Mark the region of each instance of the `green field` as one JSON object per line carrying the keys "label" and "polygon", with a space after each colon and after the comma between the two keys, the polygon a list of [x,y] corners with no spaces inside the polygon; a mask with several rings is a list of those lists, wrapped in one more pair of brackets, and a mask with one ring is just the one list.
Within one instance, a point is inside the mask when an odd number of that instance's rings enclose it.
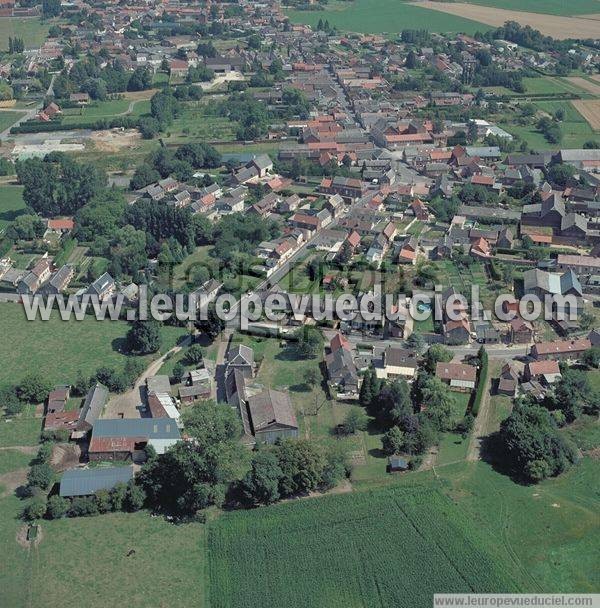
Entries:
{"label": "green field", "polygon": [[92,518],[68,519],[42,522],[42,541],[36,549],[28,551],[17,544],[14,537],[23,523],[14,518],[21,506],[19,500],[12,496],[0,500],[0,539],[3,549],[0,559],[0,605],[9,607],[85,606],[91,608],[102,608],[108,605],[124,605],[130,607],[182,608],[186,606],[205,607],[204,570],[205,566],[204,529],[200,524],[173,525],[160,518],[151,518],[148,513],[115,513]]}
{"label": "green field", "polygon": [[[64,322],[55,314],[47,321],[27,321],[21,306],[11,303],[1,303],[0,308],[0,334],[3,338],[3,347],[0,351],[0,385],[17,382],[29,371],[38,370],[54,383],[73,383],[79,369],[86,375],[91,375],[99,366],[123,366],[127,356],[121,352],[129,325],[123,321],[97,321],[89,315],[84,321],[74,321]],[[185,332],[182,328],[166,326],[163,329],[163,352],[175,344],[178,337]]]}
{"label": "green field", "polygon": [[[133,101],[126,99],[118,99],[96,102],[88,107],[64,109],[61,123],[67,126],[73,124],[78,124],[87,123],[92,124],[102,119],[110,119],[123,116],[137,117],[150,111],[150,102],[147,100],[141,100]],[[129,110],[131,106],[131,113]]]}
{"label": "green field", "polygon": [[9,224],[19,215],[21,215],[25,212],[26,208],[22,195],[24,189],[20,186],[10,186],[2,185],[0,188],[0,234],[4,231]]}
{"label": "green field", "polygon": [[6,50],[8,46],[8,37],[15,37],[23,38],[26,49],[38,48],[46,39],[51,23],[47,21],[43,22],[37,18],[0,18],[0,45],[2,50]]}
{"label": "green field", "polygon": [[0,131],[3,131],[11,126],[25,115],[25,112],[5,111],[0,111]]}
{"label": "green field", "polygon": [[467,520],[445,497],[435,491],[395,488],[282,505],[271,508],[222,516],[209,530],[210,598],[213,608],[247,608],[276,606],[311,607],[383,606],[414,608],[431,606],[433,593],[442,589],[455,593],[476,591],[485,592],[518,590],[518,583],[509,575],[510,565],[490,557],[477,535],[468,529]]}
{"label": "green field", "polygon": [[532,149],[539,150],[553,150],[561,148],[581,148],[586,141],[596,139],[597,135],[591,128],[589,124],[569,101],[533,101],[534,106],[551,115],[559,108],[564,110],[565,116],[560,125],[562,136],[560,143],[552,144],[547,141],[542,133],[538,131],[534,123],[525,126],[507,122],[501,122],[500,126],[512,134],[517,135],[527,142]]}
{"label": "green field", "polygon": [[570,2],[566,2],[563,0],[464,0],[469,3],[503,9],[539,13],[551,15],[570,16],[596,13],[600,12],[600,0],[574,0]]}
{"label": "green field", "polygon": [[313,27],[317,25],[319,19],[328,20],[330,24],[341,30],[365,33],[397,33],[405,29],[426,29],[432,32],[460,32],[469,34],[490,30],[490,26],[478,22],[447,14],[441,13],[405,3],[400,0],[354,0],[354,2],[333,1],[328,4],[326,9],[322,11],[285,11],[292,22],[309,24]]}

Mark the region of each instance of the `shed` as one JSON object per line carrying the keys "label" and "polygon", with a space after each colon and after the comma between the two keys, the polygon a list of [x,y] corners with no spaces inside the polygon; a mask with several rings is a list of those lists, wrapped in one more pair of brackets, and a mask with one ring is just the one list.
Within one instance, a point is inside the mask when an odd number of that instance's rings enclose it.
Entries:
{"label": "shed", "polygon": [[60,482],[60,496],[64,497],[81,496],[91,495],[98,490],[105,489],[110,489],[120,483],[127,483],[133,479],[133,466],[120,466],[118,467],[78,469],[73,469],[65,471]]}

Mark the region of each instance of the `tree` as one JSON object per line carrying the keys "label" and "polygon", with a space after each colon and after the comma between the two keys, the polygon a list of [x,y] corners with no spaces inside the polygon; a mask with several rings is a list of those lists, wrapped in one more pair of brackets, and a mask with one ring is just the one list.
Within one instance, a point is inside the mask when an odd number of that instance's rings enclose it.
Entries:
{"label": "tree", "polygon": [[581,370],[569,369],[564,369],[560,380],[556,386],[552,400],[553,404],[553,409],[557,409],[562,411],[567,422],[572,422],[580,416],[584,408],[591,404],[594,396],[587,374]]}
{"label": "tree", "polygon": [[61,13],[61,4],[60,0],[42,0],[42,12],[44,17],[47,18],[58,17]]}
{"label": "tree", "polygon": [[33,521],[41,518],[45,515],[47,507],[46,498],[43,496],[36,496],[28,502],[23,510],[22,514],[23,518],[29,521]]}
{"label": "tree", "polygon": [[590,328],[595,322],[595,317],[590,311],[584,310],[579,317],[579,324],[582,329],[586,330]]}
{"label": "tree", "polygon": [[106,175],[99,170],[96,166],[89,163],[79,163],[62,153],[54,152],[47,155],[42,159],[32,158],[16,162],[17,177],[24,188],[23,197],[28,206],[44,217],[50,217],[60,215],[72,215],[80,208],[87,204],[94,196],[98,195],[106,183]]}
{"label": "tree", "polygon": [[282,496],[290,496],[315,490],[321,482],[326,462],[323,454],[318,446],[306,440],[294,440],[288,439],[281,442],[273,448],[283,474],[279,483],[279,490]]}
{"label": "tree", "polygon": [[251,502],[259,504],[271,504],[279,500],[280,496],[279,487],[280,480],[283,476],[283,471],[279,465],[279,461],[276,455],[269,451],[265,450],[260,450],[252,457],[251,468],[241,482],[241,489],[244,496]]}
{"label": "tree", "polygon": [[336,259],[337,263],[343,266],[347,265],[350,261],[352,257],[353,253],[352,247],[350,245],[347,241],[344,241],[337,254]]}
{"label": "tree", "polygon": [[174,365],[172,373],[172,377],[175,382],[176,383],[180,383],[182,380],[185,370],[184,366],[179,362],[178,362]]}
{"label": "tree", "polygon": [[52,483],[54,478],[54,472],[48,463],[34,464],[30,469],[27,476],[28,487],[38,487],[46,490]]}
{"label": "tree", "polygon": [[393,426],[382,436],[382,450],[388,455],[394,455],[402,452],[404,445],[404,434],[398,426]]}
{"label": "tree", "polygon": [[563,188],[567,186],[571,181],[576,171],[574,166],[567,164],[553,164],[548,171],[548,178],[555,184]]}
{"label": "tree", "polygon": [[143,489],[132,480],[127,485],[124,503],[125,509],[130,512],[138,511],[142,508],[146,499],[146,495]]}
{"label": "tree", "polygon": [[182,420],[186,433],[193,437],[197,445],[207,449],[212,446],[230,441],[236,441],[241,435],[242,430],[239,416],[236,411],[226,404],[217,404],[210,401],[187,408],[183,413]]}
{"label": "tree", "polygon": [[418,332],[413,332],[406,341],[407,346],[412,349],[418,354],[421,354],[425,348],[426,344],[424,338]]}
{"label": "tree", "polygon": [[314,358],[321,351],[323,343],[323,338],[321,333],[316,327],[304,326],[298,329],[295,333],[296,343],[295,347],[298,354],[307,358]]}
{"label": "tree", "polygon": [[207,308],[206,315],[206,319],[198,321],[195,324],[197,328],[206,333],[209,338],[213,340],[225,329],[225,321],[217,314],[215,303],[210,302]]}
{"label": "tree", "polygon": [[442,345],[434,344],[429,348],[424,357],[424,368],[430,373],[435,373],[436,367],[438,362],[448,362],[452,360],[453,356],[451,351]]}
{"label": "tree", "polygon": [[81,517],[98,515],[99,511],[96,497],[92,495],[93,496],[77,496],[72,499],[70,508],[68,513],[70,517]]}
{"label": "tree", "polygon": [[191,365],[197,365],[203,363],[203,351],[200,345],[196,344],[189,347],[186,352],[186,361]]}
{"label": "tree", "polygon": [[405,380],[401,379],[384,385],[379,391],[371,402],[370,410],[379,420],[383,424],[396,424],[402,419],[413,412],[413,408],[411,399],[409,386]]}
{"label": "tree", "polygon": [[319,377],[318,371],[313,367],[311,367],[306,369],[303,375],[304,382],[308,387],[312,388],[318,383]]}
{"label": "tree", "polygon": [[589,349],[585,351],[582,355],[580,359],[582,363],[586,366],[591,369],[598,368],[600,365],[600,347],[596,346]]}
{"label": "tree", "polygon": [[157,182],[160,178],[160,174],[154,168],[144,162],[143,164],[137,167],[130,181],[130,190],[138,190],[143,188],[152,183]]}
{"label": "tree", "polygon": [[369,408],[373,399],[378,391],[375,386],[376,382],[375,373],[372,368],[368,368],[364,375],[359,395],[359,402],[362,407]]}
{"label": "tree", "polygon": [[52,496],[48,500],[47,504],[47,508],[46,515],[51,519],[59,519],[65,516],[69,509],[70,504],[68,500],[61,496],[57,494]]}
{"label": "tree", "polygon": [[17,388],[18,397],[23,401],[36,404],[45,400],[51,388],[51,383],[37,372],[33,372],[26,375],[19,384]]}
{"label": "tree", "polygon": [[518,401],[509,417],[502,422],[499,436],[501,444],[506,451],[509,463],[515,472],[529,481],[535,483],[546,477],[558,475],[569,467],[576,459],[576,452],[572,445],[559,433],[548,411],[541,406],[523,401]]}
{"label": "tree", "polygon": [[136,321],[128,332],[126,338],[128,349],[131,352],[142,355],[156,352],[160,349],[161,343],[160,322],[153,320]]}
{"label": "tree", "polygon": [[424,412],[425,417],[430,420],[437,430],[444,431],[449,429],[452,415],[452,397],[445,384],[438,377],[430,377],[425,384],[421,391],[422,401],[426,408]]}
{"label": "tree", "polygon": [[358,431],[362,431],[366,429],[368,424],[368,418],[363,409],[356,406],[353,406],[346,415],[340,427],[341,434],[346,435],[354,434]]}
{"label": "tree", "polygon": [[7,387],[0,387],[0,403],[4,409],[4,414],[7,416],[13,416],[22,412],[25,406],[18,396],[16,387],[7,386]]}

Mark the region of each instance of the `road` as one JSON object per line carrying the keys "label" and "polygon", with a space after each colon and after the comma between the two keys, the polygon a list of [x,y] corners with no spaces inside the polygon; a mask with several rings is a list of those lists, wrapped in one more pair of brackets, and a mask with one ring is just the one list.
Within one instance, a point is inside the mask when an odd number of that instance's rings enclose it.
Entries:
{"label": "road", "polygon": [[[10,135],[10,131],[13,127],[17,126],[26,121],[34,118],[43,107],[43,100],[41,100],[28,110],[18,109],[3,110],[1,111],[26,112],[23,116],[14,123],[12,124],[6,129],[0,133],[0,141],[7,139]],[[53,74],[45,96],[49,97],[53,96],[53,88],[56,74]]]}

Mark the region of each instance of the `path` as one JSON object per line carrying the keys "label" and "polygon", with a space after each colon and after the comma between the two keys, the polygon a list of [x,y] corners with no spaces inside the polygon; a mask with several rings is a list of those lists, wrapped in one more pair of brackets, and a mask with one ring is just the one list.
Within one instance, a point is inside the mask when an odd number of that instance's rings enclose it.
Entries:
{"label": "path", "polygon": [[490,400],[491,382],[491,369],[488,370],[485,387],[477,416],[475,419],[472,431],[470,437],[470,441],[467,453],[466,460],[472,462],[481,459],[481,445],[488,432],[489,422],[489,418],[491,414]]}
{"label": "path", "polygon": [[232,329],[226,329],[221,335],[216,357],[215,370],[215,380],[212,385],[211,394],[211,398],[217,401],[226,402],[225,381],[225,360],[231,336],[233,332]]}
{"label": "path", "polygon": [[192,342],[189,334],[181,343],[168,351],[158,359],[153,361],[136,381],[134,387],[125,393],[117,395],[110,399],[105,407],[102,417],[111,419],[120,417],[129,418],[139,418],[141,414],[140,409],[142,405],[141,389],[145,386],[147,379],[156,375],[166,360],[186,347]]}

